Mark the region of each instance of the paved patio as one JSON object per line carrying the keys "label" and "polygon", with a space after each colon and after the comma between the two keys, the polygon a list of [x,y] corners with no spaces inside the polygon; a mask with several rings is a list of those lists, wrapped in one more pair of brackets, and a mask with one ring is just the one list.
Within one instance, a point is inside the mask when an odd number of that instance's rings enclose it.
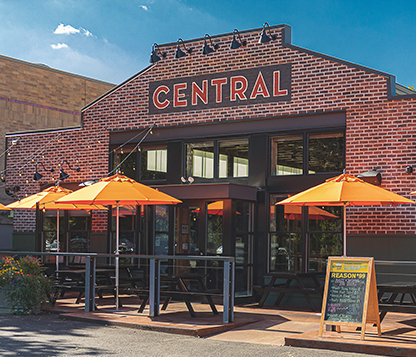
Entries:
{"label": "paved patio", "polygon": [[[208,304],[193,304],[196,314],[196,318],[191,318],[184,303],[178,302],[171,303],[166,311],[162,311],[159,317],[149,318],[147,308],[142,314],[136,313],[141,302],[138,297],[122,297],[123,307],[116,311],[113,297],[108,297],[96,300],[98,309],[93,312],[84,312],[84,304],[75,304],[75,298],[69,296],[58,300],[56,306],[47,310],[59,313],[62,318],[86,321],[103,324],[158,331],[179,334],[183,334],[217,340],[244,342],[273,345],[288,345],[300,347],[319,348],[354,352],[395,356],[416,356],[416,315],[395,313],[388,313],[382,324],[382,336],[377,336],[376,328],[368,324],[364,341],[360,341],[360,333],[352,328],[343,328],[341,333],[325,331],[322,338],[318,338],[318,333],[320,321],[320,313],[314,313],[296,308],[279,308],[272,306],[259,308],[254,304],[235,307],[235,322],[227,324],[222,322],[222,314],[213,315]],[[220,305],[218,311],[222,310]]]}

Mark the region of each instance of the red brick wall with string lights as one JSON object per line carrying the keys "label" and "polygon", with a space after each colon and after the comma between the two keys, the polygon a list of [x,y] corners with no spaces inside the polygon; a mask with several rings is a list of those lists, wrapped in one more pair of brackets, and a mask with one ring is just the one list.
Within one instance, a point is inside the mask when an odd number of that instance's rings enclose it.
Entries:
{"label": "red brick wall with string lights", "polygon": [[[238,120],[255,120],[261,118],[340,111],[346,111],[346,173],[356,175],[376,167],[383,175],[382,187],[409,198],[409,193],[416,188],[413,175],[406,174],[405,167],[414,163],[412,154],[416,148],[416,113],[416,97],[410,96],[389,98],[389,76],[293,46],[285,39],[282,27],[270,29],[278,38],[266,44],[258,44],[259,30],[244,32],[242,36],[248,45],[235,50],[228,50],[233,35],[218,36],[213,40],[219,43],[219,50],[207,56],[201,54],[203,39],[187,42],[185,46],[197,49],[191,54],[179,59],[174,58],[176,44],[163,45],[160,49],[168,54],[165,58],[126,81],[109,94],[86,108],[83,113],[83,128],[78,130],[61,131],[58,143],[56,132],[33,135],[21,135],[18,145],[12,148],[7,163],[6,183],[11,186],[20,186],[20,195],[36,193],[44,186],[53,182],[50,174],[34,184],[31,180],[35,164],[31,160],[40,149],[44,150],[43,162],[46,168],[55,167],[54,180],[59,172],[55,166],[63,158],[67,159],[73,166],[77,156],[81,172],[72,171],[68,182],[78,182],[103,177],[108,173],[109,131],[144,129],[153,123],[160,127]],[[291,100],[252,104],[244,102],[234,106],[190,110],[171,113],[149,114],[149,82],[168,80],[176,78],[201,76],[225,72],[291,63]],[[416,234],[416,206],[396,207],[357,207],[348,209],[347,229],[349,234]],[[27,230],[30,224],[19,217],[15,224],[15,230]],[[105,228],[94,225],[97,230]]]}

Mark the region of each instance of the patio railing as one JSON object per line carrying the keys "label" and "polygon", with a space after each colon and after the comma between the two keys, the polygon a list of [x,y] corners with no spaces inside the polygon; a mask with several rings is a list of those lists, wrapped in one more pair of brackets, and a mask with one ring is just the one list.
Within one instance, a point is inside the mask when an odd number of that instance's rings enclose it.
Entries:
{"label": "patio railing", "polygon": [[[169,271],[172,276],[178,275],[178,271],[186,266],[192,270],[202,271],[204,276],[208,276],[207,272],[213,272],[219,277],[216,282],[216,286],[223,292],[217,296],[222,296],[223,310],[223,323],[233,322],[234,318],[234,309],[235,263],[234,257],[212,256],[192,256],[184,255],[176,256],[166,255],[162,256],[160,255],[112,254],[90,253],[69,253],[65,252],[53,253],[26,251],[0,251],[0,256],[6,255],[21,256],[44,256],[55,257],[55,261],[59,257],[69,257],[68,260],[72,258],[73,262],[77,256],[80,263],[85,264],[85,311],[95,311],[95,297],[97,261],[104,262],[121,260],[126,261],[131,261],[133,265],[144,267],[148,278],[149,317],[159,316],[160,312],[161,282],[164,274],[160,274],[163,268],[163,273]],[[119,276],[119,271],[116,269],[116,276]],[[187,264],[183,265],[184,261],[190,262]],[[118,307],[118,300],[116,296],[116,303]],[[117,268],[118,263],[114,264]]]}

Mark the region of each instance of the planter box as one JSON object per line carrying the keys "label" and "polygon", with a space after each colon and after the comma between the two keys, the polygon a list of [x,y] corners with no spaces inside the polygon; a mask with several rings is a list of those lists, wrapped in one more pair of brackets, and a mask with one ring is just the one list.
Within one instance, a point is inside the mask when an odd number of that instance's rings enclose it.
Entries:
{"label": "planter box", "polygon": [[12,313],[12,309],[10,307],[7,303],[5,295],[5,290],[4,288],[0,288],[0,314],[10,314]]}

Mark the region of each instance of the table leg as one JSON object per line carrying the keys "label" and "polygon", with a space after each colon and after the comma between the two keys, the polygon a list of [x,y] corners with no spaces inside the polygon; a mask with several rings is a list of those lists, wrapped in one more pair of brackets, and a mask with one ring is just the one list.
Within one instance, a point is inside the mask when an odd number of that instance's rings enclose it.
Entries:
{"label": "table leg", "polygon": [[161,310],[165,311],[163,310],[166,310],[172,298],[170,297],[166,297],[166,298],[161,309]]}
{"label": "table leg", "polygon": [[218,313],[218,312],[211,296],[210,295],[206,295],[206,298],[214,314],[217,315]]}
{"label": "table leg", "polygon": [[263,295],[260,301],[259,302],[258,306],[261,307],[262,307],[267,298],[269,294],[269,292],[268,291],[264,291]]}
{"label": "table leg", "polygon": [[196,317],[195,313],[189,298],[184,296],[183,295],[183,299],[186,305],[191,316],[192,317]]}
{"label": "table leg", "polygon": [[143,312],[145,307],[149,300],[149,296],[148,295],[144,297],[143,298],[142,302],[138,311],[138,313],[142,313]]}
{"label": "table leg", "polygon": [[[392,293],[386,302],[386,303],[390,304],[394,303],[394,301],[396,298],[398,294],[399,293]],[[381,311],[380,314],[380,323],[382,322],[387,313],[387,311]],[[383,296],[383,294],[380,295]]]}
{"label": "table leg", "polygon": [[315,306],[311,298],[308,293],[304,293],[304,296],[312,310],[312,311],[316,312],[317,311]]}
{"label": "table leg", "polygon": [[[274,304],[275,306],[279,305],[283,298],[285,294],[285,292],[281,292],[278,296]],[[284,285],[284,288],[288,289],[291,283],[291,281],[294,279],[289,278]]]}

